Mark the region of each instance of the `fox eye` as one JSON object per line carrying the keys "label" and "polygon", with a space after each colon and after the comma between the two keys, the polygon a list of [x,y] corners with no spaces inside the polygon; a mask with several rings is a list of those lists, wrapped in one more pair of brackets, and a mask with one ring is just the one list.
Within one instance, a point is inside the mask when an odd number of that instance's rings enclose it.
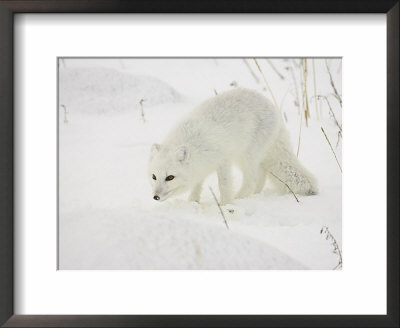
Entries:
{"label": "fox eye", "polygon": [[152,178],[154,180],[156,180],[156,177],[153,173]]}
{"label": "fox eye", "polygon": [[168,175],[170,176],[167,176],[165,180],[168,181],[173,180],[175,177],[172,175]]}

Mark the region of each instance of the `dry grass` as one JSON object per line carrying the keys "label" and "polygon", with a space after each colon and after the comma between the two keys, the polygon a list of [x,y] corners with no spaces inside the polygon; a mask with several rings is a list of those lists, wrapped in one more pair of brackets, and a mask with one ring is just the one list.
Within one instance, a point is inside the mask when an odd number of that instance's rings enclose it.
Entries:
{"label": "dry grass", "polygon": [[272,175],[281,182],[285,185],[292,194],[297,202],[299,203],[299,200],[296,195],[287,183],[282,180],[277,176],[274,173],[270,172],[271,176]]}
{"label": "dry grass", "polygon": [[342,106],[342,99],[337,90],[334,82],[332,76],[327,60],[325,58],[325,64],[330,78],[330,82],[332,89],[333,89],[335,98],[339,101],[341,108]]}
{"label": "dry grass", "polygon": [[295,88],[296,98],[295,104],[299,111],[300,113],[300,98],[299,94],[297,81],[296,77],[294,73],[294,65],[292,60],[291,62],[291,66],[287,68],[290,70],[294,85]]}
{"label": "dry grass", "polygon": [[325,239],[331,242],[331,244],[333,247],[333,253],[337,255],[338,255],[339,259],[338,264],[332,269],[334,270],[341,269],[343,264],[342,253],[338,244],[336,240],[329,230],[328,227],[324,226],[323,226],[320,231],[320,234],[325,234]]}
{"label": "dry grass", "polygon": [[273,70],[279,77],[281,80],[285,80],[285,78],[279,71],[275,66],[270,59],[266,59],[266,60]]}
{"label": "dry grass", "polygon": [[300,120],[299,133],[298,140],[297,152],[296,154],[298,158],[299,154],[299,153],[301,141],[302,123],[302,117],[304,116],[300,115]]}
{"label": "dry grass", "polygon": [[141,99],[139,102],[141,109],[141,116],[144,124],[145,123],[146,123],[145,115],[143,106],[143,102],[147,101],[145,100],[147,99]]}
{"label": "dry grass", "polygon": [[328,97],[323,97],[326,101],[328,105],[330,112],[335,122],[335,123],[339,129],[342,134],[342,126],[338,121],[334,112],[330,103],[328,99]]}
{"label": "dry grass", "polygon": [[219,203],[215,194],[211,187],[209,185],[209,189],[218,207],[225,224],[228,230],[229,230],[229,227],[226,219],[220,204]]}
{"label": "dry grass", "polygon": [[252,69],[247,60],[246,59],[242,59],[247,68],[257,84],[258,84],[260,83],[259,79],[255,73]]}
{"label": "dry grass", "polygon": [[285,70],[289,71],[292,78],[295,92],[295,99],[294,103],[300,113],[300,104],[298,88],[297,83],[296,77],[295,77],[293,65],[291,61],[287,61],[289,62],[288,66],[285,67]]}
{"label": "dry grass", "polygon": [[329,140],[329,139],[326,134],[323,128],[321,126],[321,129],[331,149],[333,154],[334,154],[334,156],[339,167],[341,172],[342,172],[342,168],[337,158],[335,151],[334,151],[332,146]]}
{"label": "dry grass", "polygon": [[[316,76],[315,61],[316,60],[312,59],[313,73],[313,77],[314,95],[315,99],[317,94],[316,80]],[[316,112],[316,117],[318,121],[320,117],[319,114],[318,101],[317,98],[315,102]]]}
{"label": "dry grass", "polygon": [[310,117],[309,104],[308,100],[307,85],[308,73],[308,69],[307,58],[303,59],[303,82],[304,80],[303,87],[303,95],[304,113],[305,121],[307,128],[308,126],[308,120]]}
{"label": "dry grass", "polygon": [[256,58],[253,58],[254,61],[257,67],[263,78],[265,84],[268,90],[271,95],[273,101],[276,108],[279,109],[279,107],[275,97],[273,93],[271,88],[270,87],[264,74]]}
{"label": "dry grass", "polygon": [[68,112],[66,106],[63,104],[59,105],[62,107],[64,111],[63,110],[64,116],[64,124],[67,124],[68,123],[67,114]]}
{"label": "dry grass", "polygon": [[280,106],[279,108],[282,113],[284,103],[286,99],[288,94],[289,94],[290,90],[291,89],[288,89],[283,97],[281,101]]}
{"label": "dry grass", "polygon": [[337,142],[335,147],[337,150],[337,148],[339,144],[341,139],[342,139],[342,133],[339,129],[338,133]]}

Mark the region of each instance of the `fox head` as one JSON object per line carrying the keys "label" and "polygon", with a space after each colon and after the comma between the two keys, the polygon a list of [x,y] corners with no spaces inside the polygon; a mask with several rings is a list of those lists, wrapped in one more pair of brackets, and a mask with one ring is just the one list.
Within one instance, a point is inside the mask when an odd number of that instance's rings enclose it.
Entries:
{"label": "fox head", "polygon": [[148,174],[153,190],[153,199],[159,201],[163,201],[174,195],[184,192],[188,189],[190,175],[188,171],[188,162],[190,155],[186,147],[182,146],[175,148],[168,148],[158,144],[152,144],[151,153],[148,168]]}

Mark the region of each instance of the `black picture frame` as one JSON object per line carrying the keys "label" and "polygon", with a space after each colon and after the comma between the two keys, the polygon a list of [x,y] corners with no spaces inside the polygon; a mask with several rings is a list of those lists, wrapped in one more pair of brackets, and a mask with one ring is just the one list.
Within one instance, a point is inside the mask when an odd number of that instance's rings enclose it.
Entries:
{"label": "black picture frame", "polygon": [[[0,323],[5,327],[199,327],[362,327],[399,327],[399,157],[399,1],[393,0],[232,0],[205,0],[199,1],[169,0],[32,0],[0,0]],[[251,316],[207,315],[58,315],[14,315],[13,279],[14,275],[13,264],[14,173],[13,102],[13,15],[18,13],[385,13],[387,18],[387,315],[255,315]]]}

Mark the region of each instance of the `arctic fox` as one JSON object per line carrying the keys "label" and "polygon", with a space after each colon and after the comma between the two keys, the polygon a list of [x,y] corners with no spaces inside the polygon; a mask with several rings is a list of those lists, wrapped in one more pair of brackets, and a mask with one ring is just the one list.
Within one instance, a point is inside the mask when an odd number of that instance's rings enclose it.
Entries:
{"label": "arctic fox", "polygon": [[[148,169],[148,173],[153,189],[153,198],[158,201],[163,201],[172,196],[190,190],[189,200],[199,202],[203,181],[212,172],[217,172],[220,194],[220,205],[232,203],[235,198],[245,198],[255,193],[261,192],[268,176],[273,186],[283,192],[289,192],[287,184],[293,192],[305,195],[312,195],[317,193],[317,186],[315,178],[302,166],[293,152],[289,140],[288,133],[283,123],[280,113],[269,100],[257,92],[240,88],[220,94],[204,102],[187,115],[169,134],[162,144],[153,144]],[[231,169],[232,164],[238,165],[243,174],[242,186],[235,197],[233,191]]]}

